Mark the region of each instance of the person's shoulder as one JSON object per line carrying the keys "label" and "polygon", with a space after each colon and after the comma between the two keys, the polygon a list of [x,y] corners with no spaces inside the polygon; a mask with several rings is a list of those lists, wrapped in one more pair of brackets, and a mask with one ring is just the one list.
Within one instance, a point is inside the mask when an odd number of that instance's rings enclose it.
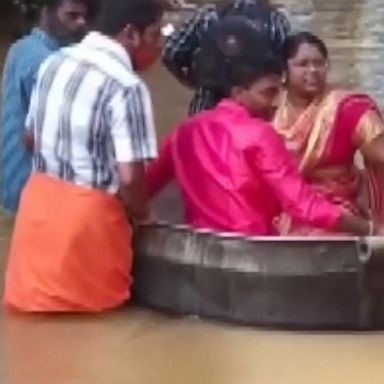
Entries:
{"label": "person's shoulder", "polygon": [[271,122],[258,118],[249,118],[244,124],[242,131],[244,133],[242,136],[242,143],[245,148],[250,147],[257,147],[259,148],[268,146],[282,140],[280,136],[277,132],[273,126]]}
{"label": "person's shoulder", "polygon": [[6,57],[5,64],[7,65],[15,64],[19,63],[22,58],[26,56],[31,49],[31,42],[30,35],[28,35],[23,37],[12,43],[7,52]]}
{"label": "person's shoulder", "polygon": [[102,71],[100,73],[108,85],[108,92],[111,100],[118,99],[123,100],[134,108],[152,109],[152,105],[151,94],[147,85],[143,79],[140,76],[133,72],[128,72],[123,76],[117,77]]}
{"label": "person's shoulder", "polygon": [[28,35],[13,43],[8,51],[5,63],[5,69],[19,70],[20,74],[24,76],[29,76],[30,73],[35,74],[42,63],[52,52],[42,43],[36,42],[32,35]]}
{"label": "person's shoulder", "polygon": [[30,47],[34,42],[33,36],[30,34],[28,34],[18,39],[11,44],[9,51],[12,52],[24,49]]}
{"label": "person's shoulder", "polygon": [[218,10],[216,4],[205,4],[195,10],[191,17],[186,19],[185,20],[180,29],[184,34],[186,29],[193,31],[191,25],[198,29],[203,29],[204,32],[210,26],[212,22],[216,21],[218,18]]}
{"label": "person's shoulder", "polygon": [[119,84],[124,90],[137,92],[143,94],[143,93],[148,94],[149,94],[149,89],[146,83],[140,76],[140,75],[133,71],[127,71],[126,76],[123,76],[125,77],[119,79]]}
{"label": "person's shoulder", "polygon": [[62,48],[59,52],[68,60],[71,60],[81,65],[88,67],[90,72],[96,73],[110,83],[114,83],[119,88],[124,91],[132,88],[139,87],[143,88],[146,87],[144,82],[138,73],[134,71],[131,60],[120,55],[106,47],[102,49],[89,46],[83,42],[67,47]]}
{"label": "person's shoulder", "polygon": [[255,130],[260,138],[274,138],[272,139],[280,138],[279,134],[274,127],[272,122],[263,119],[255,118],[254,121],[257,126],[257,129]]}
{"label": "person's shoulder", "polygon": [[53,52],[40,40],[36,39],[32,33],[21,38],[12,44],[9,50],[9,53],[22,55],[26,57],[38,57],[42,55],[44,56],[49,54]]}
{"label": "person's shoulder", "polygon": [[361,105],[367,104],[370,106],[375,104],[375,102],[371,96],[364,92],[359,91],[354,89],[349,89],[345,87],[333,84],[330,85],[328,90],[324,97],[323,101],[323,105],[336,106],[340,112],[341,110],[353,108],[356,104]]}
{"label": "person's shoulder", "polygon": [[276,132],[273,126],[273,123],[270,121],[260,118],[252,118],[253,124],[256,124],[258,127],[257,131],[262,132],[273,132],[273,134],[276,134]]}
{"label": "person's shoulder", "polygon": [[217,123],[217,120],[213,110],[204,110],[206,111],[202,111],[197,114],[184,118],[181,122],[178,123],[177,128],[179,130],[189,130],[191,129],[198,130],[204,127],[212,125],[212,123]]}
{"label": "person's shoulder", "polygon": [[218,7],[214,4],[208,4],[210,3],[202,5],[195,10],[192,17],[190,19],[186,19],[185,22],[185,27],[192,23],[197,23],[197,25],[201,25],[202,27],[207,28],[209,27],[211,22],[215,21],[219,18],[219,14]]}

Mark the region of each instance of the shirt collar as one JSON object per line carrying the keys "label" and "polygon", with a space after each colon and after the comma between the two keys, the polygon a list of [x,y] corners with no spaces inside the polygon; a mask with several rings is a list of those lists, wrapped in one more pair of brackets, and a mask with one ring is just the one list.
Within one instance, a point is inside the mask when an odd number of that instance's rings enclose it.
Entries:
{"label": "shirt collar", "polygon": [[57,50],[61,47],[60,46],[59,42],[53,37],[43,30],[40,28],[36,27],[31,31],[31,35],[43,42],[49,49],[53,50]]}
{"label": "shirt collar", "polygon": [[89,47],[106,53],[112,56],[131,71],[133,71],[132,61],[129,55],[120,43],[107,36],[95,31],[88,33],[81,43],[81,44]]}
{"label": "shirt collar", "polygon": [[228,98],[219,102],[217,106],[218,109],[229,111],[236,114],[248,117],[250,117],[250,114],[246,108],[246,107],[235,101],[232,99]]}

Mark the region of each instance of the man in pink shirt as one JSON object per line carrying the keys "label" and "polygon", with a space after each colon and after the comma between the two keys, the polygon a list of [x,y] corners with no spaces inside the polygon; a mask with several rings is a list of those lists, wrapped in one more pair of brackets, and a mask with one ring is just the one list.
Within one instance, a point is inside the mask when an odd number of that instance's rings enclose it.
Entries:
{"label": "man in pink shirt", "polygon": [[184,204],[186,222],[195,227],[215,230],[236,232],[247,235],[275,235],[273,219],[284,210],[300,221],[322,228],[339,230],[362,235],[373,233],[373,224],[363,219],[344,213],[310,188],[301,177],[293,160],[285,148],[283,141],[268,122],[274,112],[280,89],[282,66],[281,61],[272,54],[249,25],[242,20],[231,18],[217,24],[203,43],[201,53],[201,77],[213,82],[223,96],[223,100],[212,110],[204,112],[181,123],[163,142],[158,159],[149,166],[146,178],[149,196],[153,197],[172,180],[176,179]]}

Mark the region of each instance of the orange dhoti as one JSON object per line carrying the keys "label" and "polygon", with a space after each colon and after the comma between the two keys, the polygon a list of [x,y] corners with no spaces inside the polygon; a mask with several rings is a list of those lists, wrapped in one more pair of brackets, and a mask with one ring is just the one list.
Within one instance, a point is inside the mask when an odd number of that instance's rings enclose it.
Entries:
{"label": "orange dhoti", "polygon": [[15,225],[6,272],[4,299],[4,305],[8,309],[26,312],[96,312],[114,308],[124,303],[130,295],[132,257],[131,242],[131,229],[122,205],[115,197],[102,192],[77,186],[42,174],[33,174],[25,187]]}

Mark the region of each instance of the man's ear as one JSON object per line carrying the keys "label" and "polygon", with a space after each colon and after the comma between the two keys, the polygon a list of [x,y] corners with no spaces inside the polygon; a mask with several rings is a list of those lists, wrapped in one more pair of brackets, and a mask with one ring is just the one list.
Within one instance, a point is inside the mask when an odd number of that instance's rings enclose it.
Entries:
{"label": "man's ear", "polygon": [[129,24],[127,24],[121,32],[119,37],[122,38],[125,43],[133,48],[137,48],[139,46],[140,42],[140,35],[138,31],[133,25]]}
{"label": "man's ear", "polygon": [[243,91],[243,88],[239,86],[236,86],[232,87],[230,94],[231,98],[235,99],[237,100],[241,95]]}

